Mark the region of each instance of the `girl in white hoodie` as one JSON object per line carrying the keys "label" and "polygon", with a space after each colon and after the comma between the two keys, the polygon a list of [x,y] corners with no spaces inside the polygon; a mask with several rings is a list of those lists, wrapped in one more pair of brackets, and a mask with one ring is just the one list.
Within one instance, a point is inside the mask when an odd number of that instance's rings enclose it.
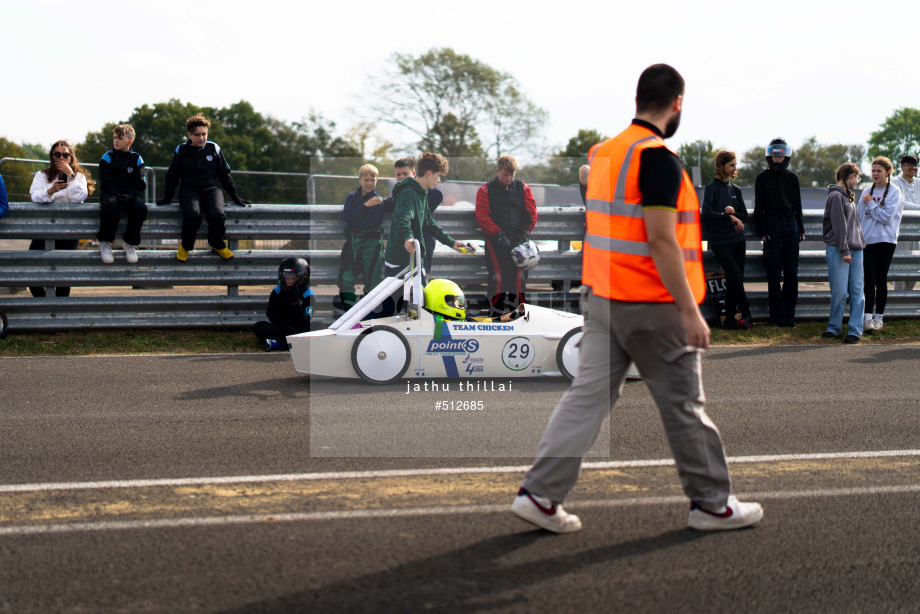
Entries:
{"label": "girl in white hoodie", "polygon": [[883,325],[883,315],[887,297],[887,276],[897,242],[903,207],[900,189],[889,179],[894,166],[887,157],[881,156],[874,159],[871,166],[873,184],[866,188],[863,192],[857,208],[864,237],[867,243],[864,253],[865,294],[864,331],[882,330]]}

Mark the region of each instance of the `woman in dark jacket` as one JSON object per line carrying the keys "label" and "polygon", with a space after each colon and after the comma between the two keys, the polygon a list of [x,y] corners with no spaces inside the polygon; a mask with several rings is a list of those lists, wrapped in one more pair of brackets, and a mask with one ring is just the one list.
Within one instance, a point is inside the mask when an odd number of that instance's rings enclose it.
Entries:
{"label": "woman in dark jacket", "polygon": [[701,211],[701,219],[704,236],[725,273],[726,285],[726,327],[749,330],[751,325],[750,305],[743,284],[745,263],[746,243],[743,231],[748,215],[740,188],[730,183],[737,173],[737,158],[734,152],[723,150],[717,153],[715,159],[715,179],[705,187]]}

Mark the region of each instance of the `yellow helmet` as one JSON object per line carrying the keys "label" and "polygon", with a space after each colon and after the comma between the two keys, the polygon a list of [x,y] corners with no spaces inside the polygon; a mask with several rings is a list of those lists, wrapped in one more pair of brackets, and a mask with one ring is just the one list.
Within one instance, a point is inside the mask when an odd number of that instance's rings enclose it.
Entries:
{"label": "yellow helmet", "polygon": [[433,279],[424,288],[424,307],[428,310],[454,320],[464,320],[466,316],[466,310],[467,304],[462,290],[455,282],[445,279]]}

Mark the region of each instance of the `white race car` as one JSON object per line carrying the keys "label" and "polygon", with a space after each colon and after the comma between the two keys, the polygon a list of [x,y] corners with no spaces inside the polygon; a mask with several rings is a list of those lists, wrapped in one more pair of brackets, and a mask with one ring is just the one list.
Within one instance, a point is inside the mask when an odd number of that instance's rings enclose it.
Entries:
{"label": "white race car", "polygon": [[[375,384],[387,384],[402,378],[439,378],[478,377],[491,378],[561,376],[573,379],[578,370],[578,343],[582,335],[583,316],[527,304],[520,305],[516,318],[507,322],[442,320],[423,308],[421,265],[417,262],[394,277],[386,279],[327,329],[287,336],[295,369],[301,373],[349,378],[360,378]],[[405,314],[362,321],[401,287],[407,307]],[[630,366],[629,376],[638,376],[635,367]]]}

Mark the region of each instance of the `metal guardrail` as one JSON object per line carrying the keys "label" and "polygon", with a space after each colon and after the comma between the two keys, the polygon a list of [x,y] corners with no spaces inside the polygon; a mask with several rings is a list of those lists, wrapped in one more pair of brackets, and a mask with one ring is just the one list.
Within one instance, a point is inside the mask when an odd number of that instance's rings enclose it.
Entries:
{"label": "metal guardrail", "polygon": [[[319,205],[266,205],[258,204],[244,207],[228,204],[225,208],[227,215],[227,238],[233,240],[258,239],[344,239],[344,225],[341,206]],[[93,238],[99,229],[99,204],[59,204],[11,203],[9,215],[0,222],[0,239],[31,238],[61,239],[66,238]],[[537,209],[539,222],[532,237],[537,240],[554,240],[559,241],[580,240],[584,233],[584,209],[569,207],[542,207]],[[148,217],[141,232],[145,237],[164,239],[177,239],[181,231],[182,215],[178,204],[164,206],[148,205]],[[437,221],[445,231],[459,239],[471,239],[482,238],[482,232],[476,227],[474,207],[468,206],[440,207],[437,213]],[[206,237],[207,222],[203,221],[199,237]]]}
{"label": "metal guardrail", "polygon": [[[77,327],[120,328],[124,327],[245,326],[263,317],[265,297],[236,297],[237,286],[274,284],[279,259],[292,255],[306,256],[311,262],[311,279],[313,286],[334,286],[340,259],[339,250],[286,250],[237,250],[235,259],[224,262],[212,253],[194,252],[186,263],[176,261],[171,250],[139,250],[140,262],[133,266],[116,257],[116,264],[103,264],[95,250],[0,250],[0,286],[124,286],[163,287],[196,285],[227,286],[228,296],[80,297],[34,299],[30,297],[0,297],[0,305],[11,317],[14,330],[56,330]],[[255,205],[247,207],[228,207],[227,238],[232,241],[270,239],[343,241],[341,207],[325,205]],[[12,203],[10,214],[0,221],[0,239],[56,238],[92,238],[98,229],[99,205]],[[539,221],[532,238],[559,242],[565,248],[568,241],[580,240],[584,232],[584,209],[579,207],[547,207],[538,209]],[[484,254],[470,255],[437,252],[434,268],[435,275],[452,279],[473,292],[487,284]],[[579,280],[581,273],[581,252],[544,250],[540,265],[529,274],[533,285]],[[439,207],[437,220],[452,236],[464,240],[481,238],[471,206]],[[163,239],[177,239],[182,223],[178,205],[150,208],[143,235]],[[800,253],[799,281],[806,282],[827,282],[824,251],[806,250]],[[891,281],[920,279],[920,252],[897,251],[888,276]],[[913,292],[889,292],[888,316],[913,317],[920,315],[920,294]],[[826,318],[829,301],[829,292],[800,292],[798,318]],[[750,231],[745,281],[750,284],[767,280],[757,238]],[[531,293],[531,302],[572,310],[578,309],[574,293]],[[900,232],[903,240],[920,240],[920,212],[905,212]],[[767,302],[765,292],[749,292],[755,319],[767,318]],[[810,211],[805,214],[806,232],[810,239],[821,236],[821,212]],[[317,311],[324,315],[332,311],[331,296],[320,296]],[[708,251],[703,258],[708,271],[718,267],[715,259]],[[702,306],[707,315],[712,315],[708,301]],[[205,222],[199,236],[207,236]]]}

